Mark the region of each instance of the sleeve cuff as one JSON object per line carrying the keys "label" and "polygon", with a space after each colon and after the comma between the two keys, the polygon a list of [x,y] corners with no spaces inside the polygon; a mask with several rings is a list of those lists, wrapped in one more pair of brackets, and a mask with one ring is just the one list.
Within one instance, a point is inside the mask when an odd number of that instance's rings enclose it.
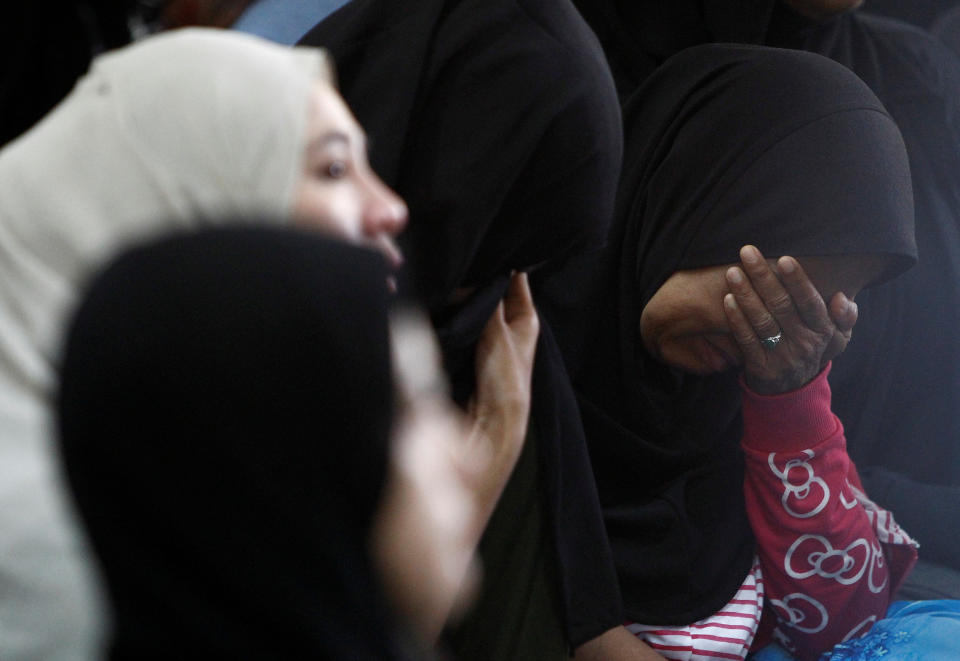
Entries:
{"label": "sleeve cuff", "polygon": [[746,448],[761,451],[799,451],[816,445],[838,432],[840,424],[831,409],[831,392],[827,377],[831,368],[829,364],[811,381],[797,390],[773,395],[758,394],[749,389],[741,375],[740,379],[744,432],[742,444]]}

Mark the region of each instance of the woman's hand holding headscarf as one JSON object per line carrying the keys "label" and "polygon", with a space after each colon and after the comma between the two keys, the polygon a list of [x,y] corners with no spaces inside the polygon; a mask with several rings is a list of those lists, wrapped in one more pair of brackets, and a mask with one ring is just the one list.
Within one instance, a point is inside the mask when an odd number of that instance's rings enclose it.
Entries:
{"label": "woman's hand holding headscarf", "polygon": [[809,382],[837,355],[845,349],[850,339],[857,316],[856,305],[840,291],[832,297],[829,311],[821,296],[796,259],[785,255],[777,261],[776,273],[755,246],[745,246],[740,253],[742,267],[733,266],[725,273],[731,292],[724,296],[724,308],[731,330],[744,358],[744,378],[748,387],[760,394],[777,394],[797,389]]}
{"label": "woman's hand holding headscarf", "polygon": [[488,520],[521,452],[526,434],[530,409],[532,368],[539,330],[539,319],[535,310],[526,274],[518,273],[512,277],[506,296],[499,304],[485,327],[476,349],[476,389],[467,409],[473,425],[471,439],[489,453],[489,463],[477,481],[478,502],[482,528]]}

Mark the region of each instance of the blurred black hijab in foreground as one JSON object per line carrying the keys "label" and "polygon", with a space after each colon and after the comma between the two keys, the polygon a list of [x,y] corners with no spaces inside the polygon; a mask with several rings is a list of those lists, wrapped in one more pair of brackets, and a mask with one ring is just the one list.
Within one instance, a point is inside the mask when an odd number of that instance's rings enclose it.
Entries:
{"label": "blurred black hijab in foreground", "polygon": [[70,329],[62,370],[59,417],[66,473],[103,568],[116,616],[111,659],[231,658],[400,659],[394,625],[370,560],[369,535],[387,476],[394,393],[387,330],[386,266],[379,255],[315,236],[253,228],[204,232],[197,236],[172,238],[126,253],[95,280]]}

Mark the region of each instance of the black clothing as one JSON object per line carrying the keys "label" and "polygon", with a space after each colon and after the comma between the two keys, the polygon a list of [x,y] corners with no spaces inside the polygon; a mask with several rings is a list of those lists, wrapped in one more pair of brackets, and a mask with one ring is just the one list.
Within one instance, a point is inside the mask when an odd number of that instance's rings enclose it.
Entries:
{"label": "black clothing", "polygon": [[628,616],[642,623],[687,624],[717,612],[739,588],[754,558],[753,540],[744,507],[739,393],[734,372],[704,377],[685,374],[657,362],[644,348],[639,333],[640,313],[662,284],[676,271],[738,262],[739,247],[752,242],[768,256],[879,253],[891,256],[885,279],[912,265],[915,253],[907,156],[897,128],[874,95],[844,67],[812,54],[747,46],[718,45],[688,49],[664,63],[624,105],[625,158],[610,244],[588,278],[582,273],[560,285],[579,291],[580,313],[596,323],[574,378]]}
{"label": "black clothing", "polygon": [[469,614],[447,633],[448,645],[459,653],[456,658],[502,660],[520,659],[557,660],[567,658],[568,651],[563,632],[563,614],[560,604],[557,568],[551,542],[552,534],[545,529],[546,519],[543,503],[536,434],[532,427],[526,438],[515,475],[504,491],[480,545],[479,554],[484,560],[484,576],[495,576],[498,580],[483,580],[478,597]]}
{"label": "black clothing", "polygon": [[126,21],[131,0],[56,0],[56,1],[7,3],[0,26],[0,108],[0,147],[30,128],[66,96],[80,77],[86,72],[93,57],[101,51],[127,44],[130,39]]}
{"label": "black clothing", "polygon": [[596,33],[608,58],[622,101],[626,100],[661,63],[685,48],[707,43],[761,43],[766,31],[773,4],[773,0],[653,0],[573,0]]}
{"label": "black clothing", "polygon": [[64,464],[82,517],[102,565],[116,618],[110,659],[389,659],[401,659],[379,582],[369,559],[369,533],[387,474],[394,393],[387,332],[386,266],[378,254],[293,230],[219,230],[167,239],[133,250],[116,260],[94,281],[71,326],[64,356],[58,408]]}
{"label": "black clothing", "polygon": [[420,0],[398,3],[381,0],[359,0],[340,9],[308,33],[300,43],[329,48],[337,64],[342,93],[372,139],[371,158],[375,170],[406,199],[412,220],[401,239],[416,268],[416,283],[433,310],[444,303],[455,288],[481,285],[513,269],[524,269],[603,243],[619,164],[620,141],[619,116],[602,52],[569,2],[539,0]]}
{"label": "black clothing", "polygon": [[[900,22],[855,12],[814,24],[780,7],[774,17],[768,42],[820,53],[849,67],[876,93],[899,126],[908,149],[915,201],[918,266],[898,279],[862,293],[858,300],[861,315],[853,334],[855,338],[830,375],[834,411],[845,425],[849,450],[872,497],[895,514],[900,524],[920,541],[922,557],[960,568],[956,545],[939,530],[957,531],[957,510],[946,503],[960,501],[960,340],[953,331],[960,323],[960,61],[930,34]],[[930,502],[944,502],[944,507],[930,508]],[[896,484],[895,473],[901,474],[904,483]]]}
{"label": "black clothing", "polygon": [[958,5],[938,16],[937,19],[930,28],[930,31],[956,55],[960,56],[960,5]]}
{"label": "black clothing", "polygon": [[[305,36],[301,43],[329,48],[337,64],[345,98],[372,138],[371,161],[375,169],[407,202],[412,220],[400,239],[412,271],[415,288],[425,296],[439,333],[457,397],[462,402],[473,389],[473,345],[503,292],[508,272],[552,263],[601,244],[608,228],[620,162],[621,136],[619,109],[601,49],[568,0],[355,0],[325,19]],[[531,424],[537,437],[546,532],[553,536],[567,644],[574,647],[621,623],[619,597],[573,393],[548,328],[543,324],[534,368]],[[451,307],[445,304],[458,287],[479,287],[468,302]]]}
{"label": "black clothing", "polygon": [[957,0],[911,0],[907,2],[903,0],[866,0],[863,5],[867,11],[907,22],[925,29],[929,29],[937,17],[951,8],[957,6]]}
{"label": "black clothing", "polygon": [[[853,10],[819,22],[801,17],[776,0],[674,0],[667,20],[655,0],[583,0],[581,5],[604,44],[622,95],[630,93],[669,53],[660,43],[688,44],[731,39],[806,50],[832,58],[854,71],[876,94],[900,128],[908,151],[914,192],[919,265],[900,278],[860,294],[858,300],[860,315],[851,345],[836,361],[830,377],[834,410],[847,430],[848,448],[862,474],[866,488],[879,503],[893,512],[906,530],[957,529],[957,524],[944,518],[944,510],[919,505],[941,485],[960,486],[960,380],[960,342],[953,330],[960,321],[960,176],[960,61],[928,33],[900,22]],[[922,556],[960,567],[954,545],[940,546],[939,536],[918,536]],[[892,472],[904,475],[903,484],[894,485]],[[730,26],[742,26],[739,37],[731,32]],[[949,499],[960,500],[960,492]]]}

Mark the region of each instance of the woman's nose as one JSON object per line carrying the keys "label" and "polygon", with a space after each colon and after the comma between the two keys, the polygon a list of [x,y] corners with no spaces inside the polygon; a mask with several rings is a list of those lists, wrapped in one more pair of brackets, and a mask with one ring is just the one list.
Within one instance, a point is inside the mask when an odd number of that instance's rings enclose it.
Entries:
{"label": "woman's nose", "polygon": [[391,237],[398,235],[406,225],[408,220],[408,211],[405,202],[393,191],[378,179],[370,186],[370,198],[365,209],[364,230],[367,236],[374,237],[380,234],[385,234]]}

